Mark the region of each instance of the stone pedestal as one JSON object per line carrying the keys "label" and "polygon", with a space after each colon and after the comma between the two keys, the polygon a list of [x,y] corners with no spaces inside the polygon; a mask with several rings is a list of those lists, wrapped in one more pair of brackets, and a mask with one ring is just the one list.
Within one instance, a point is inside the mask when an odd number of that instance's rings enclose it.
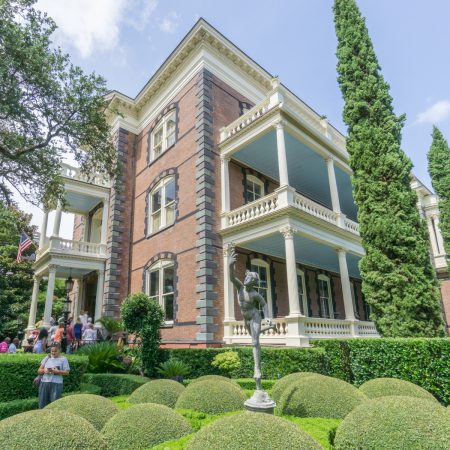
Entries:
{"label": "stone pedestal", "polygon": [[273,414],[276,403],[269,397],[268,393],[262,390],[255,390],[253,396],[244,403],[245,408],[249,411],[262,413]]}

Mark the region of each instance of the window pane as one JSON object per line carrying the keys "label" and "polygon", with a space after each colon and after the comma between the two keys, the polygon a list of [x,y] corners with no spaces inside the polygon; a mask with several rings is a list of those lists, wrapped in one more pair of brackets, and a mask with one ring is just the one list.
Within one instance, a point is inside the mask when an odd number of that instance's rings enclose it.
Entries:
{"label": "window pane", "polygon": [[161,209],[161,189],[159,189],[153,193],[152,196],[152,212],[155,212]]}
{"label": "window pane", "polygon": [[173,285],[174,277],[174,267],[166,267],[165,269],[164,267],[163,284],[164,294],[169,293],[173,293],[174,289]]}
{"label": "window pane", "polygon": [[159,294],[159,270],[155,270],[155,271],[150,272],[150,283],[149,296],[151,297],[158,296]]}
{"label": "window pane", "polygon": [[161,214],[162,213],[158,212],[152,215],[152,232],[158,231],[160,229],[161,225]]}
{"label": "window pane", "polygon": [[175,200],[175,180],[171,180],[165,187],[165,201],[166,205],[167,205],[173,201]]}
{"label": "window pane", "polygon": [[173,321],[174,317],[174,299],[173,294],[166,294],[163,298],[164,304],[163,309],[164,307],[165,319],[167,321]]}
{"label": "window pane", "polygon": [[255,185],[254,183],[253,188],[255,195],[256,198],[260,198],[261,196],[261,186],[260,186],[256,184]]}
{"label": "window pane", "polygon": [[167,206],[166,211],[166,225],[169,225],[173,223],[175,219],[175,204],[173,201],[171,204]]}
{"label": "window pane", "polygon": [[155,146],[159,145],[162,141],[163,131],[161,127],[160,129],[155,132],[154,135],[154,146]]}

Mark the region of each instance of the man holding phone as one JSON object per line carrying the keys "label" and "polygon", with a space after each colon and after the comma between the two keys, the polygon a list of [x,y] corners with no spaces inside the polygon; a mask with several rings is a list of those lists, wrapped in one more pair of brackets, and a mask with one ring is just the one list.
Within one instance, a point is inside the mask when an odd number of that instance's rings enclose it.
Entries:
{"label": "man holding phone", "polygon": [[60,398],[63,390],[63,376],[69,375],[70,367],[66,357],[61,356],[61,351],[59,343],[52,345],[50,355],[43,359],[37,373],[42,376],[39,386],[39,408],[42,409],[48,404]]}

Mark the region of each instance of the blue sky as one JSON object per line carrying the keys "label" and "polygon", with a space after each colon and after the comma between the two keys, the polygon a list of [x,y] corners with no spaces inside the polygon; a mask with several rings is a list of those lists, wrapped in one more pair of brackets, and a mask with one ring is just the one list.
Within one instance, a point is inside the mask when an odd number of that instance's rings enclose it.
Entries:
{"label": "blue sky", "polygon": [[[39,0],[38,7],[51,15],[60,27],[54,41],[72,56],[72,61],[87,71],[94,71],[106,77],[108,87],[134,97],[159,66],[199,18],[203,17],[242,50],[273,75],[278,75],[283,83],[318,112],[327,116],[331,123],[345,134],[346,128],[341,119],[343,103],[336,79],[336,41],[332,11],[333,0],[59,0]],[[449,56],[450,42],[449,24],[450,4],[449,0],[357,0],[366,21],[383,74],[390,85],[396,114],[406,113],[407,121],[403,131],[402,147],[413,161],[415,174],[430,187],[427,171],[426,153],[431,142],[432,123],[437,124],[446,137],[450,140],[450,60]]]}

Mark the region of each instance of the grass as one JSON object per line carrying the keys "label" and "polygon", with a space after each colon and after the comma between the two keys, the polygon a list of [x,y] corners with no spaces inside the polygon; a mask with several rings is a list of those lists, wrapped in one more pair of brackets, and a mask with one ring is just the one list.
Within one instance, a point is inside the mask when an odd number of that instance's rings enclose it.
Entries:
{"label": "grass", "polygon": [[192,433],[179,439],[170,441],[167,441],[156,446],[151,448],[153,450],[184,450],[186,447],[188,443],[193,437],[196,433]]}

